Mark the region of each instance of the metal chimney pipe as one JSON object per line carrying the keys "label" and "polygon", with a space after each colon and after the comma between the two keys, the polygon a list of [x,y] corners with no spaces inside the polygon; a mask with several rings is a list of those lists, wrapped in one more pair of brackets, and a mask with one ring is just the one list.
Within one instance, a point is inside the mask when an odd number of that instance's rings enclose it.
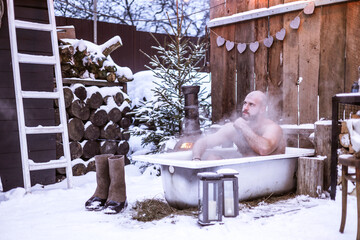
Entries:
{"label": "metal chimney pipe", "polygon": [[201,134],[199,118],[198,95],[200,88],[200,86],[182,86],[182,88],[181,89],[184,95],[185,101],[185,107],[184,130],[183,128],[182,134],[187,136]]}

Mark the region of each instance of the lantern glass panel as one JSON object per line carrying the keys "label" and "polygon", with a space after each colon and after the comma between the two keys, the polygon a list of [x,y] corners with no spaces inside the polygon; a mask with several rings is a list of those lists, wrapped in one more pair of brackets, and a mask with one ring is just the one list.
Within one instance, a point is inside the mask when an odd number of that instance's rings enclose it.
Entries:
{"label": "lantern glass panel", "polygon": [[208,190],[208,220],[218,220],[218,211],[217,206],[218,188],[218,184],[214,182],[210,182],[208,185],[209,189]]}
{"label": "lantern glass panel", "polygon": [[204,204],[203,202],[204,198],[203,200],[204,185],[203,187],[204,183],[204,182],[200,180],[199,183],[199,189],[198,187],[199,193],[198,191],[199,201],[198,199],[199,203],[198,205],[199,209],[199,219],[200,221],[204,221],[204,217],[203,208]]}
{"label": "lantern glass panel", "polygon": [[224,180],[224,216],[234,216],[235,212],[234,205],[235,207],[234,200],[234,185],[232,180]]}

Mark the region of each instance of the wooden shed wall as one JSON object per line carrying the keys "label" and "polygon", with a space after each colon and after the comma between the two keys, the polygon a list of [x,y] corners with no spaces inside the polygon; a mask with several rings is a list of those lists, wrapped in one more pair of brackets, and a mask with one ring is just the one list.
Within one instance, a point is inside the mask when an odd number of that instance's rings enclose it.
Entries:
{"label": "wooden shed wall", "polygon": [[[260,90],[268,93],[270,101],[269,116],[282,124],[313,123],[319,118],[331,119],[331,98],[335,93],[349,92],[354,81],[358,79],[358,69],[360,61],[360,1],[353,2],[329,5],[316,8],[313,14],[307,15],[298,11],[211,28],[210,39],[211,44],[210,53],[210,64],[212,83],[213,122],[217,122],[232,115],[234,111],[241,108],[241,104],[247,93],[253,90]],[[223,0],[210,0],[211,10],[210,19],[226,16],[254,9],[262,8],[290,2],[295,0],[255,0],[245,1],[227,0],[225,4]],[[227,40],[243,43],[249,43],[263,40],[269,34],[273,36],[283,27],[287,30],[284,41],[279,41],[274,36],[274,44],[269,48],[265,47],[261,41],[258,50],[254,53],[249,50],[249,45],[244,53],[240,54],[235,48],[228,52],[224,46],[218,47],[216,43],[216,37],[221,36]],[[290,23],[299,14],[301,21],[299,29],[295,30],[289,27]],[[300,116],[298,119],[298,89],[297,82],[300,77],[304,78],[299,87],[299,104]]]}
{"label": "wooden shed wall", "polygon": [[[4,192],[15,187],[22,187],[23,183],[17,117],[11,59],[7,14],[5,13],[2,20],[2,24],[0,30],[0,135],[0,175],[2,182]],[[28,64],[21,64],[22,89],[27,90],[32,90],[53,91],[53,71],[52,67],[30,65]],[[27,126],[48,125],[54,125],[54,115],[53,100],[25,100],[24,104],[26,119]],[[21,30],[17,30],[19,52],[46,55],[51,55],[50,34]],[[28,141],[29,157],[35,161],[41,162],[55,159],[55,135],[33,135],[28,137]],[[15,2],[15,14],[18,19],[31,21],[44,22],[48,19],[47,14],[46,0],[19,0]],[[31,178],[32,184],[40,183],[46,184],[55,182],[55,170],[44,170],[31,172]]]}

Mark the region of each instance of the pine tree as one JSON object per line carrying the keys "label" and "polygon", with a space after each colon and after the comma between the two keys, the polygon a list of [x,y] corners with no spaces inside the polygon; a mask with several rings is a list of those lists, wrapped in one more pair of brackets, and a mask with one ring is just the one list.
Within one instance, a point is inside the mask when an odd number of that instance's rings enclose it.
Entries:
{"label": "pine tree", "polygon": [[[177,25],[175,28],[170,22],[172,33],[167,32],[170,41],[162,46],[158,40],[152,35],[156,41],[158,45],[152,47],[157,50],[158,54],[153,56],[144,53],[150,60],[150,66],[145,66],[152,71],[154,75],[162,81],[153,83],[157,84],[154,90],[153,88],[155,100],[147,101],[133,112],[137,120],[145,124],[132,130],[134,135],[143,135],[142,144],[145,145],[153,143],[155,147],[154,152],[158,152],[165,141],[169,140],[172,137],[180,134],[182,129],[184,114],[184,97],[181,91],[181,86],[186,86],[201,85],[202,81],[199,72],[201,69],[200,64],[204,58],[207,46],[206,42],[198,40],[196,44],[185,38],[186,30],[182,33],[182,23],[183,17],[177,19]],[[211,108],[206,100],[211,96],[205,93],[204,88],[198,94],[199,98],[200,120],[208,119],[210,115],[209,109]]]}

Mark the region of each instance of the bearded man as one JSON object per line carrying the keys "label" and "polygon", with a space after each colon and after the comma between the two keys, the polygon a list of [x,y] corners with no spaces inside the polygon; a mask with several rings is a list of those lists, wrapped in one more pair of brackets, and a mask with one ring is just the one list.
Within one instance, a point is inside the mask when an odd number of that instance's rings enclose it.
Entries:
{"label": "bearded man", "polygon": [[[194,145],[193,150],[193,160],[201,160],[206,149],[221,145],[231,140],[237,147],[242,157],[243,156],[249,156],[281,154],[285,153],[285,149],[286,145],[281,127],[276,123],[266,117],[266,107],[267,99],[265,94],[260,91],[253,91],[247,95],[244,101],[242,109],[242,116],[238,118],[232,123],[228,123],[223,126],[215,133],[211,134],[199,139]],[[206,159],[222,159],[218,156],[207,156]]]}

